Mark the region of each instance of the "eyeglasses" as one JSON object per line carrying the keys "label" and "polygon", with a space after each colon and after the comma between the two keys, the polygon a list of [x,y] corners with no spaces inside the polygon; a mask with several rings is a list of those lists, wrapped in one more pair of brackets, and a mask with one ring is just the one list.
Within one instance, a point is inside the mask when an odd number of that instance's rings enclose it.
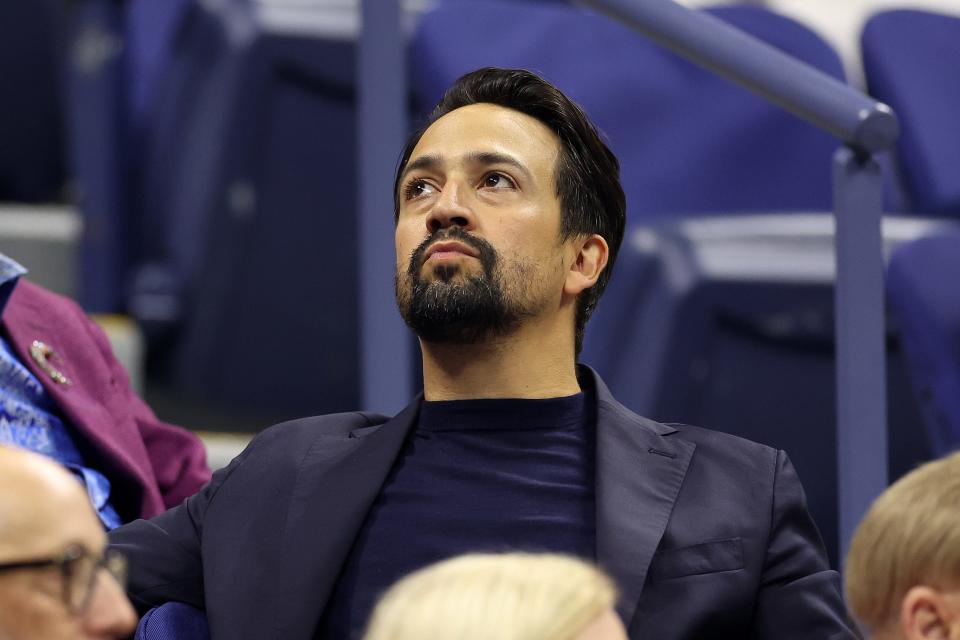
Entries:
{"label": "eyeglasses", "polygon": [[62,597],[67,608],[74,616],[83,613],[90,604],[96,587],[99,571],[104,568],[121,588],[125,591],[127,574],[127,560],[123,554],[115,550],[106,550],[102,556],[94,555],[81,545],[75,544],[68,547],[64,553],[57,557],[0,564],[0,572],[27,569],[38,569],[52,567],[57,568],[62,577],[63,591]]}

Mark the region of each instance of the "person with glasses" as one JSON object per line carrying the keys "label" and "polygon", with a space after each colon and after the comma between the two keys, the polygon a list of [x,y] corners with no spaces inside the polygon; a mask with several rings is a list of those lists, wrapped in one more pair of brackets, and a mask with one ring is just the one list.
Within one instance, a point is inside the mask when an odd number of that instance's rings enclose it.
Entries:
{"label": "person with glasses", "polygon": [[80,483],[61,466],[40,455],[25,450],[0,446],[0,640],[64,640],[125,638],[133,632],[137,620],[134,610],[125,596],[126,560],[120,553],[106,549],[106,534]]}

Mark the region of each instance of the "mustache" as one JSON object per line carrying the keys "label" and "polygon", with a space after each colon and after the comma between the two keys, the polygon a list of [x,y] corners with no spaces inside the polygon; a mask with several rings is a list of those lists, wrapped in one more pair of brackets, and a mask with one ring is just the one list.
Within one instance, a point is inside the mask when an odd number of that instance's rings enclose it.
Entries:
{"label": "mustache", "polygon": [[498,257],[496,250],[490,243],[483,239],[472,235],[465,231],[462,227],[455,226],[447,229],[439,229],[430,234],[411,254],[407,273],[412,276],[418,275],[425,261],[424,254],[434,243],[444,241],[458,241],[470,247],[476,251],[485,273],[490,274],[497,263]]}

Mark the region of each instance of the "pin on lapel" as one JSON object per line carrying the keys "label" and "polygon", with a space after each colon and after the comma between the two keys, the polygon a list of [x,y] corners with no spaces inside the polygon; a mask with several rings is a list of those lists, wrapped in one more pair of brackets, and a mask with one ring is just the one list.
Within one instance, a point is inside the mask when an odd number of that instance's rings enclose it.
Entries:
{"label": "pin on lapel", "polygon": [[70,385],[71,381],[60,371],[53,366],[50,361],[54,358],[55,353],[51,347],[38,340],[34,340],[31,345],[29,351],[31,356],[38,366],[52,378],[57,383],[63,385]]}

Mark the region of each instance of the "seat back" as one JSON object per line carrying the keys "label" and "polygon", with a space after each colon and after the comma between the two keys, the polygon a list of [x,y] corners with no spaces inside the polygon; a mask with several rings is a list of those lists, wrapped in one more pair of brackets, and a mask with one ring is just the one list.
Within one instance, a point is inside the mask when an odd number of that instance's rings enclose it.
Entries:
{"label": "seat back", "polygon": [[151,126],[160,87],[166,74],[169,63],[174,54],[173,48],[177,33],[182,26],[186,14],[195,0],[166,0],[160,3],[153,0],[128,0],[125,4],[122,31],[124,35],[124,63],[123,77],[129,126],[134,143],[141,142],[145,129]]}
{"label": "seat back", "polygon": [[869,92],[895,110],[901,122],[902,132],[897,144],[900,168],[909,197],[908,207],[918,213],[960,216],[960,102],[960,77],[955,64],[960,58],[960,18],[915,10],[898,10],[879,13],[866,22],[861,39],[864,68]]}
{"label": "seat back", "polygon": [[63,122],[63,96],[60,82],[63,53],[60,48],[63,11],[54,0],[4,0],[0,5],[0,127],[0,201],[39,202],[57,200],[62,197],[66,179]]}
{"label": "seat back", "polygon": [[[628,224],[648,221],[669,214],[824,209],[831,208],[831,157],[838,144],[829,136],[749,92],[683,60],[606,17],[561,4],[511,2],[503,0],[446,2],[422,17],[413,39],[410,56],[410,79],[421,111],[436,103],[444,91],[459,75],[482,66],[521,67],[540,72],[580,104],[605,134],[621,163],[621,176],[627,196]],[[710,11],[717,17],[838,78],[842,78],[841,62],[833,50],[811,31],[786,18],[756,7],[724,7]]]}
{"label": "seat back", "polygon": [[960,287],[952,274],[960,273],[960,230],[921,238],[900,247],[891,256],[886,281],[888,308],[899,329],[911,383],[921,410],[929,441],[936,456],[944,455],[960,446]]}
{"label": "seat back", "polygon": [[205,614],[204,612],[184,603],[171,602],[149,610],[141,619],[135,633],[134,640],[209,640],[210,634]]}
{"label": "seat back", "polygon": [[85,221],[80,256],[78,296],[82,305],[90,311],[112,312],[125,310],[125,291],[132,266],[142,251],[141,173],[143,162],[145,129],[149,128],[157,87],[168,59],[170,42],[191,0],[149,1],[79,0],[68,4],[66,26],[68,45],[66,82],[69,160],[78,206]]}
{"label": "seat back", "polygon": [[150,249],[134,280],[131,310],[148,325],[171,324],[167,371],[175,387],[206,403],[262,415],[268,420],[354,408],[358,398],[356,195],[352,42],[329,35],[309,4],[278,16],[241,2],[199,3],[190,7],[157,102],[157,111],[144,178],[144,244]]}
{"label": "seat back", "polygon": [[113,0],[81,0],[68,4],[68,57],[66,78],[69,163],[75,184],[77,203],[84,220],[84,230],[80,250],[80,263],[77,295],[84,309],[96,312],[115,312],[121,310],[123,283],[136,238],[132,233],[133,223],[129,207],[130,166],[124,151],[126,123],[122,85],[122,4]]}

